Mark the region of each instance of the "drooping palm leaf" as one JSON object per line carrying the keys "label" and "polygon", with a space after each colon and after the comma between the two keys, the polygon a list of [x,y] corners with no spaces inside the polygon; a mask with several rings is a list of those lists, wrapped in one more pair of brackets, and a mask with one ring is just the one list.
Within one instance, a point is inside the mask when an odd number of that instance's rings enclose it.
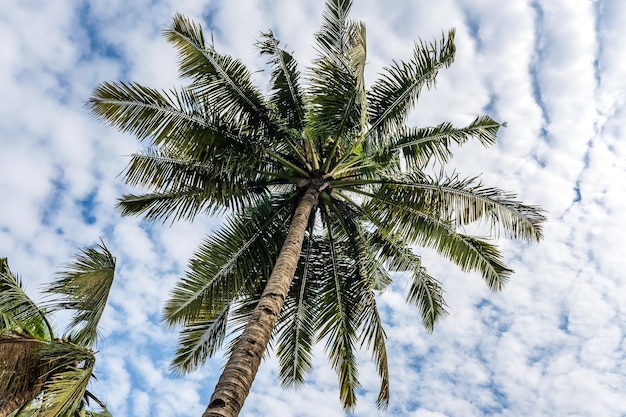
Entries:
{"label": "drooping palm leaf", "polygon": [[0,274],[0,334],[7,333],[16,332],[35,337],[48,340],[54,337],[53,330],[48,321],[45,314],[28,296],[23,290],[21,282],[18,277],[13,274],[9,268],[5,257],[0,263],[1,267]]}
{"label": "drooping palm leaf", "polygon": [[359,319],[358,268],[349,258],[339,256],[343,250],[337,248],[338,244],[333,237],[332,226],[328,223],[328,248],[326,252],[330,255],[324,271],[317,271],[317,273],[325,277],[322,290],[323,296],[323,302],[321,311],[319,315],[319,340],[325,340],[325,350],[329,357],[330,363],[338,376],[339,382],[339,394],[342,405],[347,412],[356,405],[356,392],[360,387],[355,352],[358,339]]}
{"label": "drooping palm leaf", "polygon": [[78,410],[84,409],[85,395],[87,388],[92,376],[95,363],[95,358],[92,352],[72,343],[52,342],[38,351],[42,361],[46,361],[52,364],[42,391],[41,403],[31,404],[31,407],[36,407],[41,417],[71,416]]}
{"label": "drooping palm leaf", "polygon": [[114,278],[115,260],[103,242],[95,247],[85,249],[76,257],[74,263],[68,264],[66,270],[58,274],[54,282],[45,291],[55,297],[48,306],[54,311],[65,310],[74,310],[74,314],[71,322],[68,326],[68,330],[71,340],[79,345],[89,348],[95,345],[98,335],[97,330],[99,321],[102,316]]}
{"label": "drooping palm leaf", "polygon": [[273,260],[280,248],[270,237],[284,232],[284,224],[289,213],[286,209],[292,205],[292,197],[287,195],[280,199],[265,199],[239,218],[232,218],[221,228],[203,243],[189,263],[189,271],[185,278],[181,280],[173,291],[165,307],[164,320],[171,325],[188,322],[194,322],[197,314],[203,311],[220,311],[228,304],[239,296],[246,285],[253,285],[249,279],[259,280],[270,271]]}
{"label": "drooping palm leaf", "polygon": [[212,312],[208,312],[204,314],[197,314],[194,321],[187,323],[180,333],[177,350],[171,365],[172,370],[176,373],[181,374],[185,374],[195,370],[209,358],[213,356],[221,347],[225,337],[228,324],[228,318],[230,307],[230,302],[220,311]]}
{"label": "drooping palm leaf", "polygon": [[354,299],[358,300],[356,307],[351,308],[357,312],[357,317],[353,324],[357,326],[360,332],[361,345],[371,350],[373,360],[376,365],[380,380],[380,387],[377,402],[377,406],[384,409],[388,406],[389,398],[389,373],[386,346],[386,337],[375,299],[374,290],[382,290],[392,283],[392,278],[383,266],[375,252],[377,248],[372,244],[370,232],[364,229],[360,221],[363,214],[358,208],[349,202],[338,200],[332,202],[332,209],[336,214],[340,228],[337,234],[347,243],[338,248],[348,248],[341,257],[352,258],[354,281],[353,285]]}
{"label": "drooping palm leaf", "polygon": [[539,241],[542,237],[541,225],[545,218],[541,209],[535,206],[526,205],[517,200],[515,195],[493,187],[484,187],[478,177],[461,179],[457,174],[441,178],[432,178],[420,173],[410,173],[381,187],[377,199],[391,202],[395,205],[400,202],[407,207],[415,207],[419,210],[426,207],[436,210],[431,214],[446,221],[453,221],[460,226],[485,220],[490,222],[495,236],[501,230],[506,237],[530,241]]}
{"label": "drooping palm leaf", "polygon": [[315,342],[316,326],[320,292],[318,287],[320,283],[314,271],[324,266],[320,265],[318,243],[313,233],[313,225],[310,225],[307,237],[296,276],[276,326],[277,342],[277,354],[280,366],[279,375],[279,380],[284,387],[300,387],[304,382],[306,376],[312,368],[312,348]]}

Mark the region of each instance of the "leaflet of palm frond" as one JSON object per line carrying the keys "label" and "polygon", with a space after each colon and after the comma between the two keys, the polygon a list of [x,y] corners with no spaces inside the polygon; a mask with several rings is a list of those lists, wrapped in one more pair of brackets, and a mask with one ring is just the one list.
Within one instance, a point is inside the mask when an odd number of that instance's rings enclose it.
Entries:
{"label": "leaflet of palm frond", "polygon": [[0,273],[0,333],[6,333],[17,332],[44,340],[48,340],[55,336],[43,310],[37,306],[25,292],[19,277],[11,272],[5,258],[4,265],[4,272]]}
{"label": "leaflet of palm frond", "polygon": [[74,310],[72,320],[67,327],[68,336],[73,342],[85,347],[92,347],[96,343],[98,323],[103,313],[114,278],[115,264],[115,259],[102,242],[98,246],[82,250],[73,263],[67,265],[66,271],[58,273],[54,282],[48,286],[47,293],[51,295],[52,299],[49,303],[49,307],[54,311],[63,310]]}

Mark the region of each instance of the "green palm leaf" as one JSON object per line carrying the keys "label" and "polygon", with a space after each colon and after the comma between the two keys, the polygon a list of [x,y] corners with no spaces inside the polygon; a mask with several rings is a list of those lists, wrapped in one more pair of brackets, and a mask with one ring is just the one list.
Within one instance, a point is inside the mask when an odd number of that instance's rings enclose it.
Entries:
{"label": "green palm leaf", "polygon": [[455,29],[448,31],[447,38],[444,34],[440,42],[426,43],[421,41],[415,45],[413,59],[408,62],[393,63],[380,78],[374,83],[369,92],[368,99],[370,114],[370,131],[390,132],[401,127],[409,112],[413,107],[423,87],[432,88],[439,69],[450,66],[453,61],[455,54],[454,38]]}
{"label": "green palm leaf", "polygon": [[418,307],[424,326],[429,333],[433,331],[435,323],[447,315],[446,306],[443,296],[443,291],[438,281],[427,273],[426,269],[422,265],[421,258],[415,254],[408,244],[398,236],[388,231],[384,226],[378,227],[370,236],[370,246],[377,251],[377,258],[386,264],[391,272],[411,272],[411,284],[407,298],[408,302]]}
{"label": "green palm leaf", "polygon": [[224,340],[228,323],[228,317],[230,306],[230,302],[221,311],[204,313],[204,315],[198,315],[194,322],[187,323],[180,333],[177,350],[171,365],[173,371],[180,374],[185,374],[193,371],[206,362],[207,359],[213,356],[218,349],[220,349]]}
{"label": "green palm leaf", "polygon": [[435,323],[448,314],[445,308],[446,304],[443,298],[443,291],[439,282],[434,278],[428,274],[425,268],[422,267],[413,272],[411,285],[407,297],[407,301],[411,304],[417,306],[420,312],[424,326],[429,333],[433,332]]}
{"label": "green palm leaf", "polygon": [[478,178],[461,179],[456,174],[446,178],[434,179],[415,172],[381,187],[381,198],[397,202],[404,201],[407,206],[420,207],[431,207],[435,209],[434,216],[446,220],[452,220],[459,225],[465,225],[483,220],[490,220],[493,233],[497,236],[500,230],[508,237],[528,241],[539,241],[542,237],[542,223],[546,220],[542,210],[535,206],[526,205],[516,200],[515,195],[493,187],[484,187]]}
{"label": "green palm leaf", "polygon": [[434,248],[443,256],[455,263],[464,271],[478,270],[492,290],[501,290],[513,271],[507,268],[502,261],[500,254],[495,246],[476,238],[459,233],[455,229],[452,223],[439,219],[431,213],[421,210],[405,200],[399,200],[380,194],[374,196],[368,207],[377,224],[384,225],[383,233],[389,232],[403,236],[410,243],[416,243],[422,246]]}
{"label": "green palm leaf", "polygon": [[329,224],[329,238],[327,251],[329,255],[325,271],[317,271],[324,276],[325,284],[322,289],[323,297],[322,309],[319,315],[319,339],[326,339],[325,346],[331,365],[338,375],[339,381],[340,400],[346,411],[351,410],[356,404],[356,390],[360,387],[355,352],[358,338],[359,318],[359,299],[356,287],[358,283],[358,271],[356,265],[348,259],[338,256],[337,244],[334,239],[331,227]]}
{"label": "green palm leaf", "polygon": [[180,14],[177,13],[171,26],[164,31],[165,38],[175,46],[179,53],[180,76],[193,79],[192,87],[194,91],[203,95],[223,117],[245,123],[256,128],[268,122],[269,118],[268,112],[261,94],[252,84],[249,71],[241,62],[227,55],[220,54],[210,45],[205,44],[202,29]]}
{"label": "green palm leaf", "polygon": [[378,408],[384,409],[388,407],[390,395],[389,386],[389,373],[388,360],[386,346],[386,336],[378,310],[376,300],[372,291],[365,290],[361,294],[361,315],[360,320],[362,324],[362,340],[365,347],[372,350],[372,356],[378,372],[381,382],[379,393],[376,404]]}
{"label": "green palm leaf", "polygon": [[110,83],[106,82],[96,88],[87,104],[93,114],[104,119],[113,126],[122,130],[133,134],[142,139],[152,138],[153,143],[158,144],[169,138],[184,137],[181,133],[200,127],[208,128],[212,127],[211,121],[200,110],[204,110],[191,93],[186,91],[180,92],[173,91],[169,93],[146,87],[136,83]]}
{"label": "green palm leaf", "polygon": [[409,129],[398,136],[391,136],[385,150],[380,152],[400,150],[406,162],[413,168],[422,169],[433,159],[446,164],[452,155],[450,146],[453,142],[462,146],[469,138],[475,138],[486,147],[495,144],[497,131],[501,125],[487,116],[479,116],[465,128],[456,128],[450,123],[443,123],[435,127]]}
{"label": "green palm leaf", "polygon": [[311,225],[305,245],[306,248],[301,257],[300,264],[294,281],[284,305],[276,328],[278,348],[276,352],[280,363],[279,380],[284,387],[300,387],[304,382],[306,376],[312,368],[312,347],[315,342],[316,323],[319,301],[319,283],[315,273],[316,268],[320,268],[319,264],[318,249],[318,243],[313,235],[313,229]]}
{"label": "green palm leaf", "polygon": [[209,214],[231,209],[238,211],[253,203],[268,192],[261,177],[256,180],[238,180],[239,175],[235,170],[226,172],[227,166],[219,167],[196,162],[196,158],[176,157],[165,151],[156,149],[147,149],[144,153],[133,155],[130,163],[125,172],[125,178],[128,184],[143,186],[154,191],[142,195],[130,194],[123,196],[117,204],[123,215],[143,214],[148,220],[186,219],[190,220],[203,211]]}
{"label": "green palm leaf", "polygon": [[70,309],[75,311],[73,318],[68,327],[70,338],[73,342],[85,347],[91,347],[95,345],[97,338],[97,327],[106,305],[110,289],[113,283],[115,266],[115,259],[103,243],[93,248],[85,249],[76,257],[75,261],[67,266],[67,270],[59,273],[57,279],[46,289],[47,293],[56,296],[54,300],[50,302],[49,307],[54,311]]}
{"label": "green palm leaf", "polygon": [[179,282],[172,293],[164,311],[164,320],[170,325],[195,321],[196,315],[204,311],[220,311],[228,304],[240,296],[246,286],[255,285],[249,281],[251,276],[256,280],[268,277],[274,259],[280,248],[269,236],[286,233],[284,226],[289,213],[286,209],[291,206],[291,196],[285,196],[281,199],[266,199],[248,210],[246,214],[238,218],[230,218],[225,225],[203,243],[189,263],[189,271],[184,279]]}
{"label": "green palm leaf", "polygon": [[325,8],[322,14],[322,24],[319,31],[315,34],[316,46],[321,56],[336,59],[342,64],[345,63],[344,59],[349,57],[349,35],[348,31],[349,21],[349,14],[352,4],[352,0],[328,0],[325,4]]}
{"label": "green palm leaf", "polygon": [[373,361],[376,365],[381,382],[377,403],[378,408],[387,408],[389,400],[389,373],[386,346],[386,337],[378,310],[373,290],[383,290],[392,282],[392,278],[383,266],[376,254],[377,247],[372,244],[371,233],[363,228],[360,222],[363,212],[358,207],[339,200],[333,202],[333,211],[337,214],[335,218],[342,219],[339,223],[340,229],[336,234],[349,243],[338,248],[348,249],[341,256],[352,260],[354,267],[354,299],[359,301],[356,308],[352,307],[357,313],[356,323],[360,331],[361,346],[371,349]]}
{"label": "green palm leaf", "polygon": [[272,32],[262,33],[262,40],[257,43],[257,46],[261,55],[269,55],[269,62],[272,67],[270,84],[272,93],[269,99],[278,115],[279,119],[285,121],[288,127],[298,132],[302,131],[304,124],[304,96],[299,84],[300,74],[297,68],[297,62],[292,55],[279,47],[279,42],[274,36]]}
{"label": "green palm leaf", "polygon": [[21,280],[10,271],[6,257],[0,260],[0,334],[16,332],[21,333],[42,339],[49,340],[54,337],[52,328],[46,317],[44,312],[27,296],[22,287]]}
{"label": "green palm leaf", "polygon": [[40,404],[30,404],[38,408],[40,417],[72,416],[75,411],[84,407],[85,395],[89,383],[91,379],[95,362],[95,358],[91,352],[71,343],[54,342],[40,349],[41,361],[48,361],[53,364],[49,372],[49,377],[44,385]]}

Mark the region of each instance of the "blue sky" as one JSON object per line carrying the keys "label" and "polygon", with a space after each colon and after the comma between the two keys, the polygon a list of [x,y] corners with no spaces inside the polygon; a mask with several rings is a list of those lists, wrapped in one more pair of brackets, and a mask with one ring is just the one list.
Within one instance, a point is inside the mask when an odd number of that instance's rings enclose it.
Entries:
{"label": "blue sky", "polygon": [[[361,354],[362,391],[355,416],[396,415],[419,417],[514,416],[626,416],[626,278],[623,268],[626,198],[626,3],[621,0],[489,0],[393,1],[355,0],[352,15],[368,25],[368,82],[390,61],[409,58],[414,39],[432,40],[451,27],[457,28],[457,58],[451,68],[439,74],[437,88],[424,94],[410,121],[420,127],[450,121],[463,125],[484,112],[508,124],[491,150],[467,144],[451,163],[464,176],[481,174],[485,183],[513,191],[526,203],[540,205],[549,212],[544,241],[536,246],[501,240],[502,251],[516,272],[503,292],[491,293],[476,274],[465,274],[430,251],[419,250],[430,273],[442,281],[451,313],[429,336],[421,327],[417,311],[404,302],[406,286],[402,281],[378,297],[387,327],[391,374],[391,405],[387,413],[374,411],[378,380],[367,354]],[[160,324],[160,308],[195,247],[222,219],[200,217],[192,223],[146,224],[135,218],[121,218],[114,208],[116,199],[127,190],[118,176],[139,144],[133,137],[115,132],[91,117],[83,106],[95,86],[102,81],[131,80],[162,89],[178,85],[175,52],[159,33],[177,11],[189,16],[213,33],[217,49],[242,59],[255,72],[264,67],[253,46],[260,32],[271,29],[304,66],[313,58],[312,37],[321,20],[322,1],[242,0],[237,2],[197,0],[77,1],[7,0],[0,15],[0,189],[0,256],[6,256],[32,296],[80,247],[95,244],[101,235],[118,260],[118,276],[103,321],[95,392],[106,399],[114,416],[199,416],[204,410],[224,359],[219,355],[197,372],[179,379],[167,371],[177,334]],[[275,359],[265,360],[241,416],[342,416],[335,376],[319,349],[309,380],[303,390],[291,393],[278,388]],[[255,78],[261,87],[268,76],[259,71]]]}

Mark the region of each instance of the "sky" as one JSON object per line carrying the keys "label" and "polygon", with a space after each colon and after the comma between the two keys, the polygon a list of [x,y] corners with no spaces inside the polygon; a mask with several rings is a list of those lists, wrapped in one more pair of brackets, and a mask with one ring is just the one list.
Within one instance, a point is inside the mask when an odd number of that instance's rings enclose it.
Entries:
{"label": "sky", "polygon": [[[409,119],[412,126],[432,126],[448,120],[462,126],[481,113],[507,123],[492,149],[469,145],[457,151],[450,165],[463,176],[481,175],[484,183],[515,192],[523,202],[544,207],[548,217],[543,240],[539,245],[500,240],[506,263],[516,271],[503,292],[492,293],[476,273],[466,274],[428,250],[417,249],[428,271],[442,282],[450,313],[430,335],[422,328],[417,309],[405,304],[407,281],[398,276],[395,284],[377,297],[387,330],[391,377],[391,403],[386,413],[375,409],[378,379],[367,352],[359,356],[362,386],[354,416],[468,417],[473,416],[573,416],[616,417],[626,415],[626,276],[623,272],[626,194],[626,2],[620,0],[387,0],[355,0],[351,17],[366,22],[368,49],[367,82],[371,83],[386,64],[410,57],[414,39],[434,40],[450,28],[456,27],[457,61],[439,74],[436,89],[425,93]],[[198,216],[193,223],[152,224],[118,214],[116,200],[128,190],[119,175],[141,144],[130,135],[119,133],[92,117],[84,106],[94,88],[103,81],[132,81],[163,89],[184,85],[177,75],[176,54],[160,33],[177,11],[191,18],[212,34],[217,49],[241,59],[254,72],[255,82],[264,89],[267,73],[253,46],[261,31],[271,29],[304,68],[314,56],[312,38],[320,23],[323,2],[310,0],[82,0],[3,0],[0,21],[0,257],[7,257],[32,297],[82,247],[93,245],[102,238],[118,260],[116,280],[102,322],[94,393],[106,401],[114,416],[199,416],[205,408],[225,358],[221,353],[196,372],[180,378],[169,371],[178,333],[160,324],[162,305],[196,247],[223,219]],[[322,417],[343,416],[335,376],[320,347],[304,389],[285,392],[277,384],[277,363],[272,357],[263,362],[241,416]]]}

